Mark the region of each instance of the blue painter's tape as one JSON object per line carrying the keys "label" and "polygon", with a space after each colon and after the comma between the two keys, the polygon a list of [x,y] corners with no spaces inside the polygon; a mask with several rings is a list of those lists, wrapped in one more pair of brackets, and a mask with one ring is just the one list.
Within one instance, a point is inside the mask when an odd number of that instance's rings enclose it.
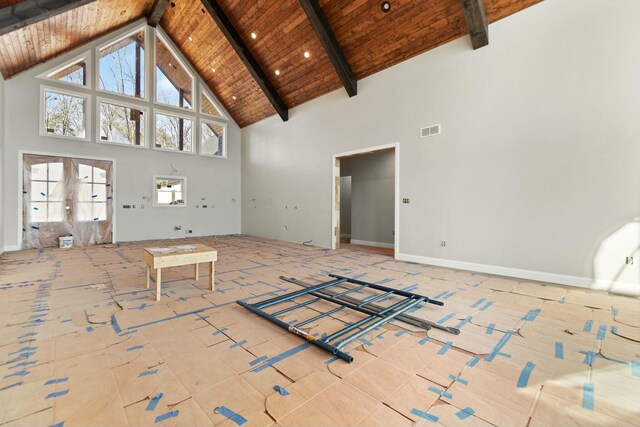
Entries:
{"label": "blue painter's tape", "polygon": [[155,423],[157,423],[171,418],[176,417],[179,415],[179,410],[174,410],[161,415],[160,415],[155,418]]}
{"label": "blue painter's tape", "polygon": [[499,354],[501,350],[506,344],[509,340],[513,334],[512,330],[505,333],[505,334],[496,345],[485,361],[490,362]]}
{"label": "blue painter's tape", "polygon": [[34,336],[38,334],[38,332],[29,332],[31,333],[24,334],[19,337],[19,339],[25,338],[27,337]]}
{"label": "blue painter's tape", "polygon": [[138,377],[142,377],[155,374],[160,370],[156,369],[153,369],[155,370],[142,371],[144,372],[139,373]]}
{"label": "blue painter's tape", "polygon": [[612,334],[616,334],[617,335],[618,333],[617,326],[611,326],[611,332]]}
{"label": "blue painter's tape", "polygon": [[281,396],[285,396],[289,395],[289,393],[284,387],[277,385],[276,384],[273,388],[280,393]]}
{"label": "blue painter's tape", "polygon": [[68,381],[68,377],[63,377],[65,378],[62,378],[50,380],[44,383],[44,385],[48,385],[60,383]]}
{"label": "blue painter's tape", "polygon": [[440,418],[436,416],[420,410],[413,408],[411,411],[412,414],[428,420],[433,422],[437,422]]}
{"label": "blue painter's tape", "polygon": [[451,348],[452,344],[452,343],[450,340],[448,343],[447,341],[437,353],[439,355],[443,355]]}
{"label": "blue painter's tape", "polygon": [[606,325],[600,325],[598,329],[596,338],[599,342],[600,341],[604,340],[607,329]]}
{"label": "blue painter's tape", "polygon": [[437,299],[441,298],[449,292],[447,291],[445,291],[439,294],[434,296],[432,299]]}
{"label": "blue painter's tape", "polygon": [[595,406],[594,403],[594,383],[585,383],[583,387],[583,394],[582,407],[589,410],[593,411]]}
{"label": "blue painter's tape", "polygon": [[161,392],[150,400],[146,408],[146,411],[154,411],[161,398],[163,397],[163,393]]}
{"label": "blue painter's tape", "polygon": [[426,336],[421,339],[420,339],[418,343],[421,345],[423,345],[427,343],[429,340],[430,342],[430,337]]}
{"label": "blue painter's tape", "polygon": [[336,357],[333,357],[324,361],[325,364],[329,364],[333,363],[338,360],[340,360]]}
{"label": "blue painter's tape", "polygon": [[461,420],[463,420],[474,414],[475,412],[472,408],[468,407],[466,407],[455,414]]}
{"label": "blue painter's tape", "polygon": [[17,376],[23,377],[29,374],[30,373],[29,371],[21,370],[20,370],[7,375],[3,377],[4,379],[12,377],[19,377]]}
{"label": "blue painter's tape", "polygon": [[220,334],[227,330],[227,328],[223,328],[219,330],[213,332],[212,335],[215,336]]}
{"label": "blue painter's tape", "polygon": [[586,321],[584,326],[583,328],[583,332],[591,332],[593,323],[593,320],[590,320]]}
{"label": "blue painter's tape", "polygon": [[40,228],[40,227],[33,225],[30,227],[35,230],[39,230]]}
{"label": "blue painter's tape", "polygon": [[19,381],[21,382],[14,383],[10,385],[0,388],[0,391],[3,391],[14,387],[19,386],[23,384],[23,381]]}
{"label": "blue painter's tape", "polygon": [[619,312],[620,311],[616,308],[613,308],[612,306],[611,313],[613,316],[617,316]]}
{"label": "blue painter's tape", "polygon": [[115,314],[113,314],[111,318],[111,323],[112,327],[114,330],[114,332],[118,333],[122,332],[121,328],[120,328],[116,319]]}
{"label": "blue painter's tape", "polygon": [[32,365],[37,363],[37,361],[25,361],[9,367],[9,369],[14,369],[20,367]]}
{"label": "blue painter's tape", "polygon": [[67,390],[64,390],[56,392],[51,393],[45,397],[45,399],[54,398],[56,397],[65,395],[69,393],[69,392],[68,388]]}
{"label": "blue painter's tape", "polygon": [[64,425],[64,421],[54,424],[53,424],[48,427],[63,427]]}
{"label": "blue painter's tape", "polygon": [[372,346],[374,344],[369,341],[363,338],[360,338],[360,343],[361,341],[364,345],[368,346]]}
{"label": "blue painter's tape", "polygon": [[564,356],[563,343],[559,341],[556,341],[555,344],[555,358],[558,359],[564,359]]}
{"label": "blue painter's tape", "polygon": [[633,376],[640,377],[640,362],[635,361],[631,361],[630,363],[632,374]]}
{"label": "blue painter's tape", "polygon": [[472,367],[476,365],[479,361],[481,359],[477,356],[473,356],[467,363],[466,365],[470,367]]}
{"label": "blue painter's tape", "polygon": [[473,316],[469,316],[463,320],[458,324],[454,327],[457,329],[458,329],[462,328],[465,325],[471,321],[472,317]]}
{"label": "blue painter's tape", "polygon": [[449,320],[450,319],[455,316],[456,313],[450,313],[441,319],[436,322],[438,324],[442,324]]}
{"label": "blue painter's tape", "polygon": [[13,352],[7,354],[10,355],[14,355],[23,352],[27,351],[36,350],[39,348],[37,347],[22,347],[22,348]]}
{"label": "blue painter's tape", "polygon": [[444,390],[431,386],[430,387],[429,385],[428,390],[443,397],[451,399],[452,397],[452,395]]}
{"label": "blue painter's tape", "polygon": [[468,381],[466,379],[456,376],[450,373],[449,378],[464,385],[467,385],[468,383]]}
{"label": "blue painter's tape", "polygon": [[493,301],[490,301],[484,305],[480,308],[479,309],[480,311],[484,311],[489,308],[489,307],[493,305]]}
{"label": "blue painter's tape", "polygon": [[86,329],[86,331],[90,332],[94,331],[94,328],[91,326],[87,326]]}
{"label": "blue painter's tape", "polygon": [[485,334],[489,334],[491,335],[495,329],[496,324],[494,323],[490,323],[488,326],[486,332],[485,330]]}
{"label": "blue painter's tape", "polygon": [[517,388],[523,388],[527,387],[530,377],[531,374],[536,365],[535,364],[531,362],[527,362],[527,363],[521,372],[517,384]]}
{"label": "blue painter's tape", "polygon": [[522,318],[522,320],[531,321],[535,320],[535,319],[541,311],[541,309],[532,309],[534,310],[529,310]]}
{"label": "blue painter's tape", "polygon": [[44,197],[47,195],[43,192],[40,192],[40,195]]}
{"label": "blue painter's tape", "polygon": [[408,330],[401,330],[397,332],[396,332],[395,336],[399,337],[409,332]]}
{"label": "blue painter's tape", "polygon": [[594,358],[595,358],[596,354],[595,352],[589,351],[582,351],[580,352],[585,354],[585,358],[582,363],[592,366]]}
{"label": "blue painter's tape", "polygon": [[133,346],[126,349],[127,353],[129,351],[132,351],[144,348],[144,345],[136,345],[138,346]]}
{"label": "blue painter's tape", "polygon": [[301,351],[302,351],[308,348],[313,344],[309,343],[305,343],[298,346],[277,355],[270,358],[263,364],[253,369],[252,372],[259,372],[267,368],[276,363],[294,355]]}
{"label": "blue painter's tape", "polygon": [[250,366],[254,366],[262,362],[263,361],[267,360],[269,358],[265,355],[264,355],[260,357],[255,359],[250,362],[249,363]]}
{"label": "blue painter's tape", "polygon": [[246,423],[247,421],[248,420],[225,406],[221,406],[217,408],[216,407],[215,412],[223,416],[232,421],[236,424],[238,425],[242,425]]}
{"label": "blue painter's tape", "polygon": [[232,349],[243,345],[247,343],[249,341],[245,340],[243,340],[229,346],[230,349]]}

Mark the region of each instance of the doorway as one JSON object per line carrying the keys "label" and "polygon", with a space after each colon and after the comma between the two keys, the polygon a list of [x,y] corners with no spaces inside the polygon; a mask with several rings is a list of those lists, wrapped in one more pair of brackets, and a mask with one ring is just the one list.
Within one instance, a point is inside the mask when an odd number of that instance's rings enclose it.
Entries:
{"label": "doorway", "polygon": [[333,195],[332,226],[332,249],[348,247],[352,249],[389,255],[398,253],[399,195],[399,143],[338,154],[333,157],[333,180],[332,191]]}
{"label": "doorway", "polygon": [[25,153],[23,157],[22,192],[22,249],[49,247],[57,246],[59,237],[66,236],[73,236],[74,244],[78,246],[113,242],[113,162],[108,160],[88,159]]}

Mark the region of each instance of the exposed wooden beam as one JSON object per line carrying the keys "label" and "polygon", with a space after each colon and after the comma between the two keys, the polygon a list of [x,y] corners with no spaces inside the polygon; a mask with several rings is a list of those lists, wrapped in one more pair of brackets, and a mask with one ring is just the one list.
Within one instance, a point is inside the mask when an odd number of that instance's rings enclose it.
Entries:
{"label": "exposed wooden beam", "polygon": [[332,31],[317,0],[298,0],[306,14],[334,67],[346,90],[350,97],[357,95],[357,80],[345,57],[343,52]]}
{"label": "exposed wooden beam", "polygon": [[170,0],[155,0],[150,13],[149,13],[147,22],[149,26],[153,27],[157,27],[163,15],[170,3]]}
{"label": "exposed wooden beam", "polygon": [[461,0],[462,5],[464,10],[464,14],[468,29],[472,44],[474,50],[485,46],[489,44],[488,27],[488,22],[483,1],[484,0]]}
{"label": "exposed wooden beam", "polygon": [[41,21],[84,5],[94,2],[95,0],[24,0],[22,2],[0,9],[0,36],[37,22]]}
{"label": "exposed wooden beam", "polygon": [[268,99],[284,122],[288,120],[288,108],[275,89],[258,63],[255,59],[226,15],[216,0],[201,0],[205,8],[216,23],[230,44],[242,61]]}

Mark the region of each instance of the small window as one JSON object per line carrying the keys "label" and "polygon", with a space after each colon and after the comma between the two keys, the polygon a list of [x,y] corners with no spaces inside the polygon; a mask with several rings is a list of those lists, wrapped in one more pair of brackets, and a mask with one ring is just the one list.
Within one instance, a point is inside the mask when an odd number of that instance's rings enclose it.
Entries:
{"label": "small window", "polygon": [[145,74],[145,31],[141,30],[107,46],[98,50],[99,64],[99,89],[105,91],[138,98],[144,98]]}
{"label": "small window", "polygon": [[167,114],[156,112],[155,119],[155,147],[161,149],[186,152],[193,152],[193,119]]}
{"label": "small window", "polygon": [[167,206],[186,206],[186,177],[174,177],[154,176],[154,206],[158,207]]}
{"label": "small window", "polygon": [[145,115],[143,110],[138,108],[109,102],[99,101],[100,115],[99,127],[100,131],[99,141],[108,142],[128,145],[145,146]]}
{"label": "small window", "polygon": [[62,68],[48,74],[47,75],[48,78],[62,82],[82,86],[87,86],[87,65],[86,60],[83,58],[69,65],[67,65]]}
{"label": "small window", "polygon": [[44,113],[43,122],[44,129],[43,133],[50,135],[60,136],[85,139],[86,135],[86,122],[87,100],[84,95],[67,93],[49,89],[43,89],[43,109]]}
{"label": "small window", "polygon": [[42,163],[31,165],[31,172],[30,204],[29,221],[32,223],[57,222],[62,222],[64,217],[65,197],[63,178],[63,163],[57,162],[55,163]]}
{"label": "small window", "polygon": [[78,221],[102,221],[107,220],[107,171],[103,169],[86,164],[80,163],[78,166],[78,178],[80,181],[78,190],[76,196],[76,201],[74,213]]}
{"label": "small window", "polygon": [[226,125],[220,123],[205,121],[201,121],[201,142],[200,153],[204,155],[219,157],[226,157]]}
{"label": "small window", "polygon": [[158,35],[156,45],[156,102],[162,104],[188,109],[193,109],[193,78],[191,75]]}
{"label": "small window", "polygon": [[201,88],[202,99],[201,100],[201,113],[217,117],[224,118],[220,110],[206,92]]}

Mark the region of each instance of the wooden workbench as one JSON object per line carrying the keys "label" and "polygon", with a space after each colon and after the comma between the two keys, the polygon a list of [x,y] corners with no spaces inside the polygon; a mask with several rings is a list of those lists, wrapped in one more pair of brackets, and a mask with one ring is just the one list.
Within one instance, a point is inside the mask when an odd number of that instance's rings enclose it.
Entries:
{"label": "wooden workbench", "polygon": [[[160,301],[161,295],[161,272],[162,268],[189,265],[194,263],[195,279],[199,280],[199,263],[209,263],[210,269],[209,284],[212,291],[214,290],[214,262],[217,261],[217,251],[207,246],[198,244],[199,245],[189,245],[157,248],[145,248],[143,251],[143,256],[146,266],[146,287],[150,288],[150,273],[151,269],[156,269],[156,301]],[[192,247],[187,249],[188,246]]]}

